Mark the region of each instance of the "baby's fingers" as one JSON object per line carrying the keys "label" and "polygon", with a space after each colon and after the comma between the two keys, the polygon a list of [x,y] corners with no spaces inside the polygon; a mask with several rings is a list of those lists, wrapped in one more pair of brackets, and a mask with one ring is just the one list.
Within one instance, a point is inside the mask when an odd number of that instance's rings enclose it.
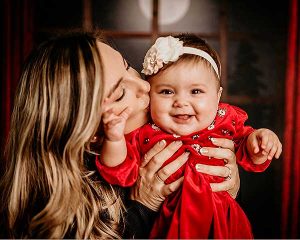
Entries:
{"label": "baby's fingers", "polygon": [[275,157],[277,160],[279,158],[282,152],[282,145],[279,141],[279,144],[277,145],[279,145],[276,152]]}
{"label": "baby's fingers", "polygon": [[116,118],[112,120],[107,123],[107,127],[110,128],[114,127],[116,125],[122,121],[122,119],[120,118]]}
{"label": "baby's fingers", "polygon": [[108,122],[109,122],[116,118],[116,115],[114,114],[112,109],[111,109],[107,110],[107,111],[103,113],[102,118],[102,120],[104,124],[108,124]]}
{"label": "baby's fingers", "polygon": [[[262,153],[264,154],[262,155],[268,155],[268,157],[273,149],[274,147],[276,150],[277,146],[274,141],[274,139],[270,136],[265,148],[264,148]],[[272,157],[274,156],[275,152],[274,153]]]}
{"label": "baby's fingers", "polygon": [[274,156],[276,153],[278,148],[277,145],[273,145],[273,146],[269,152],[268,155],[267,159],[268,157],[268,160],[271,160]]}
{"label": "baby's fingers", "polygon": [[254,154],[257,154],[259,151],[259,144],[256,138],[254,138],[250,143],[250,145],[253,150]]}
{"label": "baby's fingers", "polygon": [[260,145],[261,149],[266,150],[262,152],[264,153],[265,152],[265,154],[264,154],[265,156],[268,151],[266,151],[268,145],[269,139],[269,135],[267,134],[263,135],[261,137],[261,143]]}
{"label": "baby's fingers", "polygon": [[123,118],[125,121],[127,120],[131,113],[132,112],[132,108],[128,107],[126,107],[119,115],[119,117]]}
{"label": "baby's fingers", "polygon": [[247,143],[247,147],[249,151],[255,153],[253,154],[257,154],[258,153],[260,149],[259,148],[259,143],[258,141],[259,137],[256,132],[254,132],[248,136]]}

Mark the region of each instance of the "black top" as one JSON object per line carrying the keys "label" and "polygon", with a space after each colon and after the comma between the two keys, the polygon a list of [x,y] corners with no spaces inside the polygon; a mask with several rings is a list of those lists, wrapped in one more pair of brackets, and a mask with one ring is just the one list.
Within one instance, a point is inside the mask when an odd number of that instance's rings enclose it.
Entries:
{"label": "black top", "polygon": [[148,238],[149,234],[151,230],[155,219],[158,213],[148,208],[142,204],[136,201],[130,200],[128,200],[126,204],[127,214],[126,212],[125,221],[125,231],[123,237],[126,238],[134,238],[139,239],[144,238],[142,239]]}
{"label": "black top", "polygon": [[[126,212],[124,218],[124,224],[123,235],[122,237],[127,239],[134,238],[139,239],[144,238],[148,238],[150,232],[154,223],[155,218],[158,214],[154,211],[148,208],[139,202],[138,201],[130,200],[129,196],[130,194],[130,188],[126,188],[117,186],[114,186],[115,191],[117,191],[121,196],[126,208]],[[89,170],[96,170],[95,161],[95,156],[87,153],[85,153],[85,164]],[[106,183],[97,171],[93,176],[94,180],[101,180],[102,184],[106,185]]]}

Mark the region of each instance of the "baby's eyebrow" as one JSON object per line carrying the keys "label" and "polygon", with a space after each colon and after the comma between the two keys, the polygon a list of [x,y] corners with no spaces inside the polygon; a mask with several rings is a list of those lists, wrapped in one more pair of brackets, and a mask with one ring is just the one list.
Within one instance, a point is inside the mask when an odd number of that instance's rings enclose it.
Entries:
{"label": "baby's eyebrow", "polygon": [[160,83],[162,84],[157,84],[156,87],[172,87],[172,85],[170,84],[164,83]]}

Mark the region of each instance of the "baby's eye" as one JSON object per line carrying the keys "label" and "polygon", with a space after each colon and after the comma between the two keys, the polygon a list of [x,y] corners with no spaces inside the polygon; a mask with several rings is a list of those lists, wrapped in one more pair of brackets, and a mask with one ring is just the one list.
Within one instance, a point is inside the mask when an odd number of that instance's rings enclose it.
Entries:
{"label": "baby's eye", "polygon": [[169,89],[164,89],[160,91],[159,94],[167,95],[175,93],[171,90]]}
{"label": "baby's eye", "polygon": [[190,92],[192,92],[192,94],[200,94],[205,92],[201,89],[194,89]]}

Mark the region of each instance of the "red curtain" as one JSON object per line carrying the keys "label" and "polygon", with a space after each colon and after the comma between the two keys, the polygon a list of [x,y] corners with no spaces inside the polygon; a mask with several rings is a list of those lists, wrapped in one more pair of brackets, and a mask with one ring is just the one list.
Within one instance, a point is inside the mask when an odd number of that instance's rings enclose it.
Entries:
{"label": "red curtain", "polygon": [[300,224],[299,220],[300,210],[299,206],[300,178],[300,61],[299,12],[299,0],[291,0],[290,9],[290,17],[289,28],[287,66],[285,89],[285,122],[283,158],[283,180],[282,203],[282,238],[300,238]]}
{"label": "red curtain", "polygon": [[1,45],[2,58],[1,63],[1,77],[0,88],[1,93],[0,98],[1,102],[0,121],[1,136],[0,141],[0,149],[2,150],[8,133],[11,113],[13,103],[13,99],[16,87],[20,74],[22,65],[26,57],[30,51],[33,45],[33,37],[34,29],[33,25],[34,21],[34,0],[1,0],[1,16],[2,20],[1,22],[3,31]]}

